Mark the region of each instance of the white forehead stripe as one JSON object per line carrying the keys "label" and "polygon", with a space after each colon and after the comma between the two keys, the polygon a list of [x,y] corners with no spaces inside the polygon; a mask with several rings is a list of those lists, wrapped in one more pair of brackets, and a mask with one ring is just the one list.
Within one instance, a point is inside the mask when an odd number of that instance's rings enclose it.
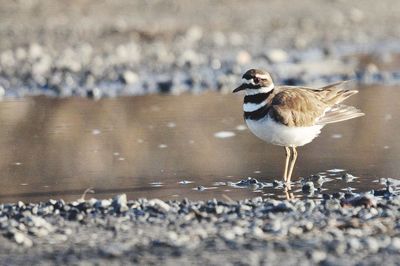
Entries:
{"label": "white forehead stripe", "polygon": [[270,76],[267,74],[257,74],[255,75],[257,78],[264,79],[270,79]]}

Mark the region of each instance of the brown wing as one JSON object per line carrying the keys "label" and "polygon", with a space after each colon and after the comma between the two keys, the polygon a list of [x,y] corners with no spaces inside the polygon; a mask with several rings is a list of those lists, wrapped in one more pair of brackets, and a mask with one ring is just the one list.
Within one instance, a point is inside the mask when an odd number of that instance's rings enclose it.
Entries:
{"label": "brown wing", "polygon": [[272,98],[269,114],[274,120],[290,127],[297,127],[310,126],[314,125],[317,119],[322,116],[329,105],[322,101],[320,96],[319,91],[304,88],[300,89],[280,88],[283,89]]}
{"label": "brown wing", "polygon": [[339,82],[328,85],[319,89],[314,89],[303,87],[296,87],[296,90],[292,87],[280,87],[277,93],[271,101],[270,116],[276,121],[291,127],[311,126],[317,124],[322,125],[328,123],[337,122],[353,118],[361,115],[360,111],[356,116],[354,111],[359,109],[346,109],[346,113],[342,108],[332,108],[335,107],[339,107],[339,104],[347,98],[357,93],[359,91],[336,88],[345,82]]}

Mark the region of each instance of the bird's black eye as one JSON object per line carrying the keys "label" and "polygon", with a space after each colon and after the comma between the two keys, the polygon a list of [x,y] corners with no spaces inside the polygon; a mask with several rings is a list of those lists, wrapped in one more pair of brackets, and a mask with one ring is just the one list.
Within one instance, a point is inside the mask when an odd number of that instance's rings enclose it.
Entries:
{"label": "bird's black eye", "polygon": [[254,83],[257,84],[260,82],[260,79],[256,77],[254,78],[253,79]]}

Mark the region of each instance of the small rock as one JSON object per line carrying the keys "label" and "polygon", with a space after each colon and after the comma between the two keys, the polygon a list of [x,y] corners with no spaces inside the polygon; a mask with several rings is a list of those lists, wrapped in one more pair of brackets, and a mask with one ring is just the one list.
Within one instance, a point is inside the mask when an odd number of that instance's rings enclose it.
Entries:
{"label": "small rock", "polygon": [[370,252],[374,253],[378,252],[378,251],[380,247],[378,241],[372,237],[368,237],[364,239],[364,244],[365,242],[366,247]]}
{"label": "small rock", "polygon": [[121,194],[116,196],[112,199],[112,203],[111,204],[115,211],[119,212],[123,212],[129,210],[129,208],[127,205],[127,198],[126,194]]}
{"label": "small rock", "polygon": [[43,218],[39,216],[29,216],[27,217],[26,217],[22,220],[29,226],[30,226],[38,228],[43,228],[47,230],[48,231],[53,231],[53,226]]}
{"label": "small rock", "polygon": [[86,91],[88,92],[86,93],[87,97],[92,99],[97,100],[101,98],[102,96],[102,92],[99,88],[95,87]]}
{"label": "small rock", "polygon": [[393,250],[400,251],[400,239],[399,237],[395,237],[391,239],[391,245],[390,243],[389,248]]}
{"label": "small rock", "polygon": [[346,182],[352,182],[355,178],[356,177],[348,173],[346,173],[342,175],[342,180],[344,180]]}
{"label": "small rock", "polygon": [[278,64],[276,63],[282,63],[287,62],[289,57],[287,53],[283,50],[279,49],[273,49],[266,52],[267,61],[268,60],[272,63]]}
{"label": "small rock", "polygon": [[340,199],[344,198],[344,193],[342,192],[334,192],[332,195],[333,198],[336,199]]}
{"label": "small rock", "polygon": [[331,195],[324,193],[323,192],[322,197],[324,200],[327,200],[331,199]]}
{"label": "small rock", "polygon": [[260,182],[256,179],[251,177],[246,178],[248,179],[244,179],[236,183],[233,183],[234,186],[241,187],[248,187],[259,183]]}
{"label": "small rock", "polygon": [[159,199],[153,199],[149,201],[149,205],[153,207],[154,207],[160,211],[164,212],[168,212],[171,208],[168,204],[163,201]]}
{"label": "small rock", "polygon": [[122,78],[125,83],[126,84],[131,85],[129,84],[133,84],[137,82],[138,82],[139,78],[139,76],[135,73],[131,71],[128,70],[126,71],[122,74]]}
{"label": "small rock", "polygon": [[326,252],[325,252],[321,250],[312,250],[307,252],[308,257],[315,263],[318,263],[326,259],[327,256]]}
{"label": "small rock", "polygon": [[162,80],[164,81],[160,81],[156,84],[158,84],[158,88],[161,93],[166,93],[170,92],[173,84],[172,80]]}
{"label": "small rock", "polygon": [[22,245],[26,247],[31,247],[33,244],[32,240],[26,235],[23,233],[16,231],[18,232],[14,232],[13,238],[16,243]]}
{"label": "small rock", "polygon": [[282,181],[274,180],[272,184],[273,184],[273,187],[276,187],[283,186],[283,185]]}
{"label": "small rock", "polygon": [[243,50],[239,52],[236,57],[236,61],[239,65],[243,65],[248,64],[251,62],[251,56],[247,51]]}
{"label": "small rock", "polygon": [[362,195],[364,196],[358,196],[348,199],[343,200],[342,202],[342,206],[351,206],[356,207],[363,206],[367,208],[374,207],[376,206],[376,199],[372,196],[366,195]]}
{"label": "small rock", "polygon": [[109,201],[111,200],[104,199],[102,200],[97,200],[94,205],[95,208],[101,208],[105,209],[109,207],[109,206],[113,203]]}
{"label": "small rock", "polygon": [[199,41],[202,37],[203,35],[203,31],[201,27],[197,26],[191,26],[186,33],[186,40],[190,42],[195,42]]}
{"label": "small rock", "polygon": [[309,194],[313,193],[315,189],[314,184],[314,183],[310,181],[306,183],[302,186],[302,190],[304,194]]}
{"label": "small rock", "polygon": [[195,189],[199,191],[204,191],[206,188],[203,186],[199,186]]}
{"label": "small rock", "polygon": [[340,201],[337,199],[330,199],[325,201],[325,208],[330,211],[334,211],[340,209],[341,207]]}
{"label": "small rock", "polygon": [[112,257],[119,257],[123,255],[126,249],[122,244],[110,244],[100,248],[101,253],[105,256]]}

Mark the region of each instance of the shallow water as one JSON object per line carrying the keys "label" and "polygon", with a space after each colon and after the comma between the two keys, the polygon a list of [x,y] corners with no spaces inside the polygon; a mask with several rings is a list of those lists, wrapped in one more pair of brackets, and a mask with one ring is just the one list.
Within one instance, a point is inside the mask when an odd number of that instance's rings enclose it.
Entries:
{"label": "shallow water", "polygon": [[[202,95],[160,96],[131,97],[93,101],[79,98],[53,99],[42,97],[0,102],[0,176],[2,183],[0,190],[0,202],[23,200],[37,201],[52,198],[77,199],[87,187],[95,190],[94,198],[109,197],[118,193],[127,193],[129,198],[154,197],[165,199],[174,199],[186,197],[193,199],[226,198],[237,199],[256,196],[281,197],[285,195],[282,189],[272,187],[271,182],[275,179],[280,180],[284,159],[283,148],[265,144],[252,135],[243,124],[241,106],[242,96],[206,93]],[[332,180],[323,184],[323,192],[346,191],[350,188],[354,191],[365,191],[383,186],[377,182],[379,178],[400,178],[400,144],[399,140],[400,120],[400,88],[393,87],[383,88],[370,87],[360,89],[360,93],[347,102],[362,109],[367,116],[325,127],[320,137],[308,145],[299,149],[299,156],[294,179],[321,172]],[[263,189],[234,187],[229,182],[237,182],[248,177],[252,177],[268,183]],[[343,172],[334,169],[343,169],[357,177],[353,182],[347,183],[341,179]],[[293,187],[295,195],[302,196],[300,184]]]}

